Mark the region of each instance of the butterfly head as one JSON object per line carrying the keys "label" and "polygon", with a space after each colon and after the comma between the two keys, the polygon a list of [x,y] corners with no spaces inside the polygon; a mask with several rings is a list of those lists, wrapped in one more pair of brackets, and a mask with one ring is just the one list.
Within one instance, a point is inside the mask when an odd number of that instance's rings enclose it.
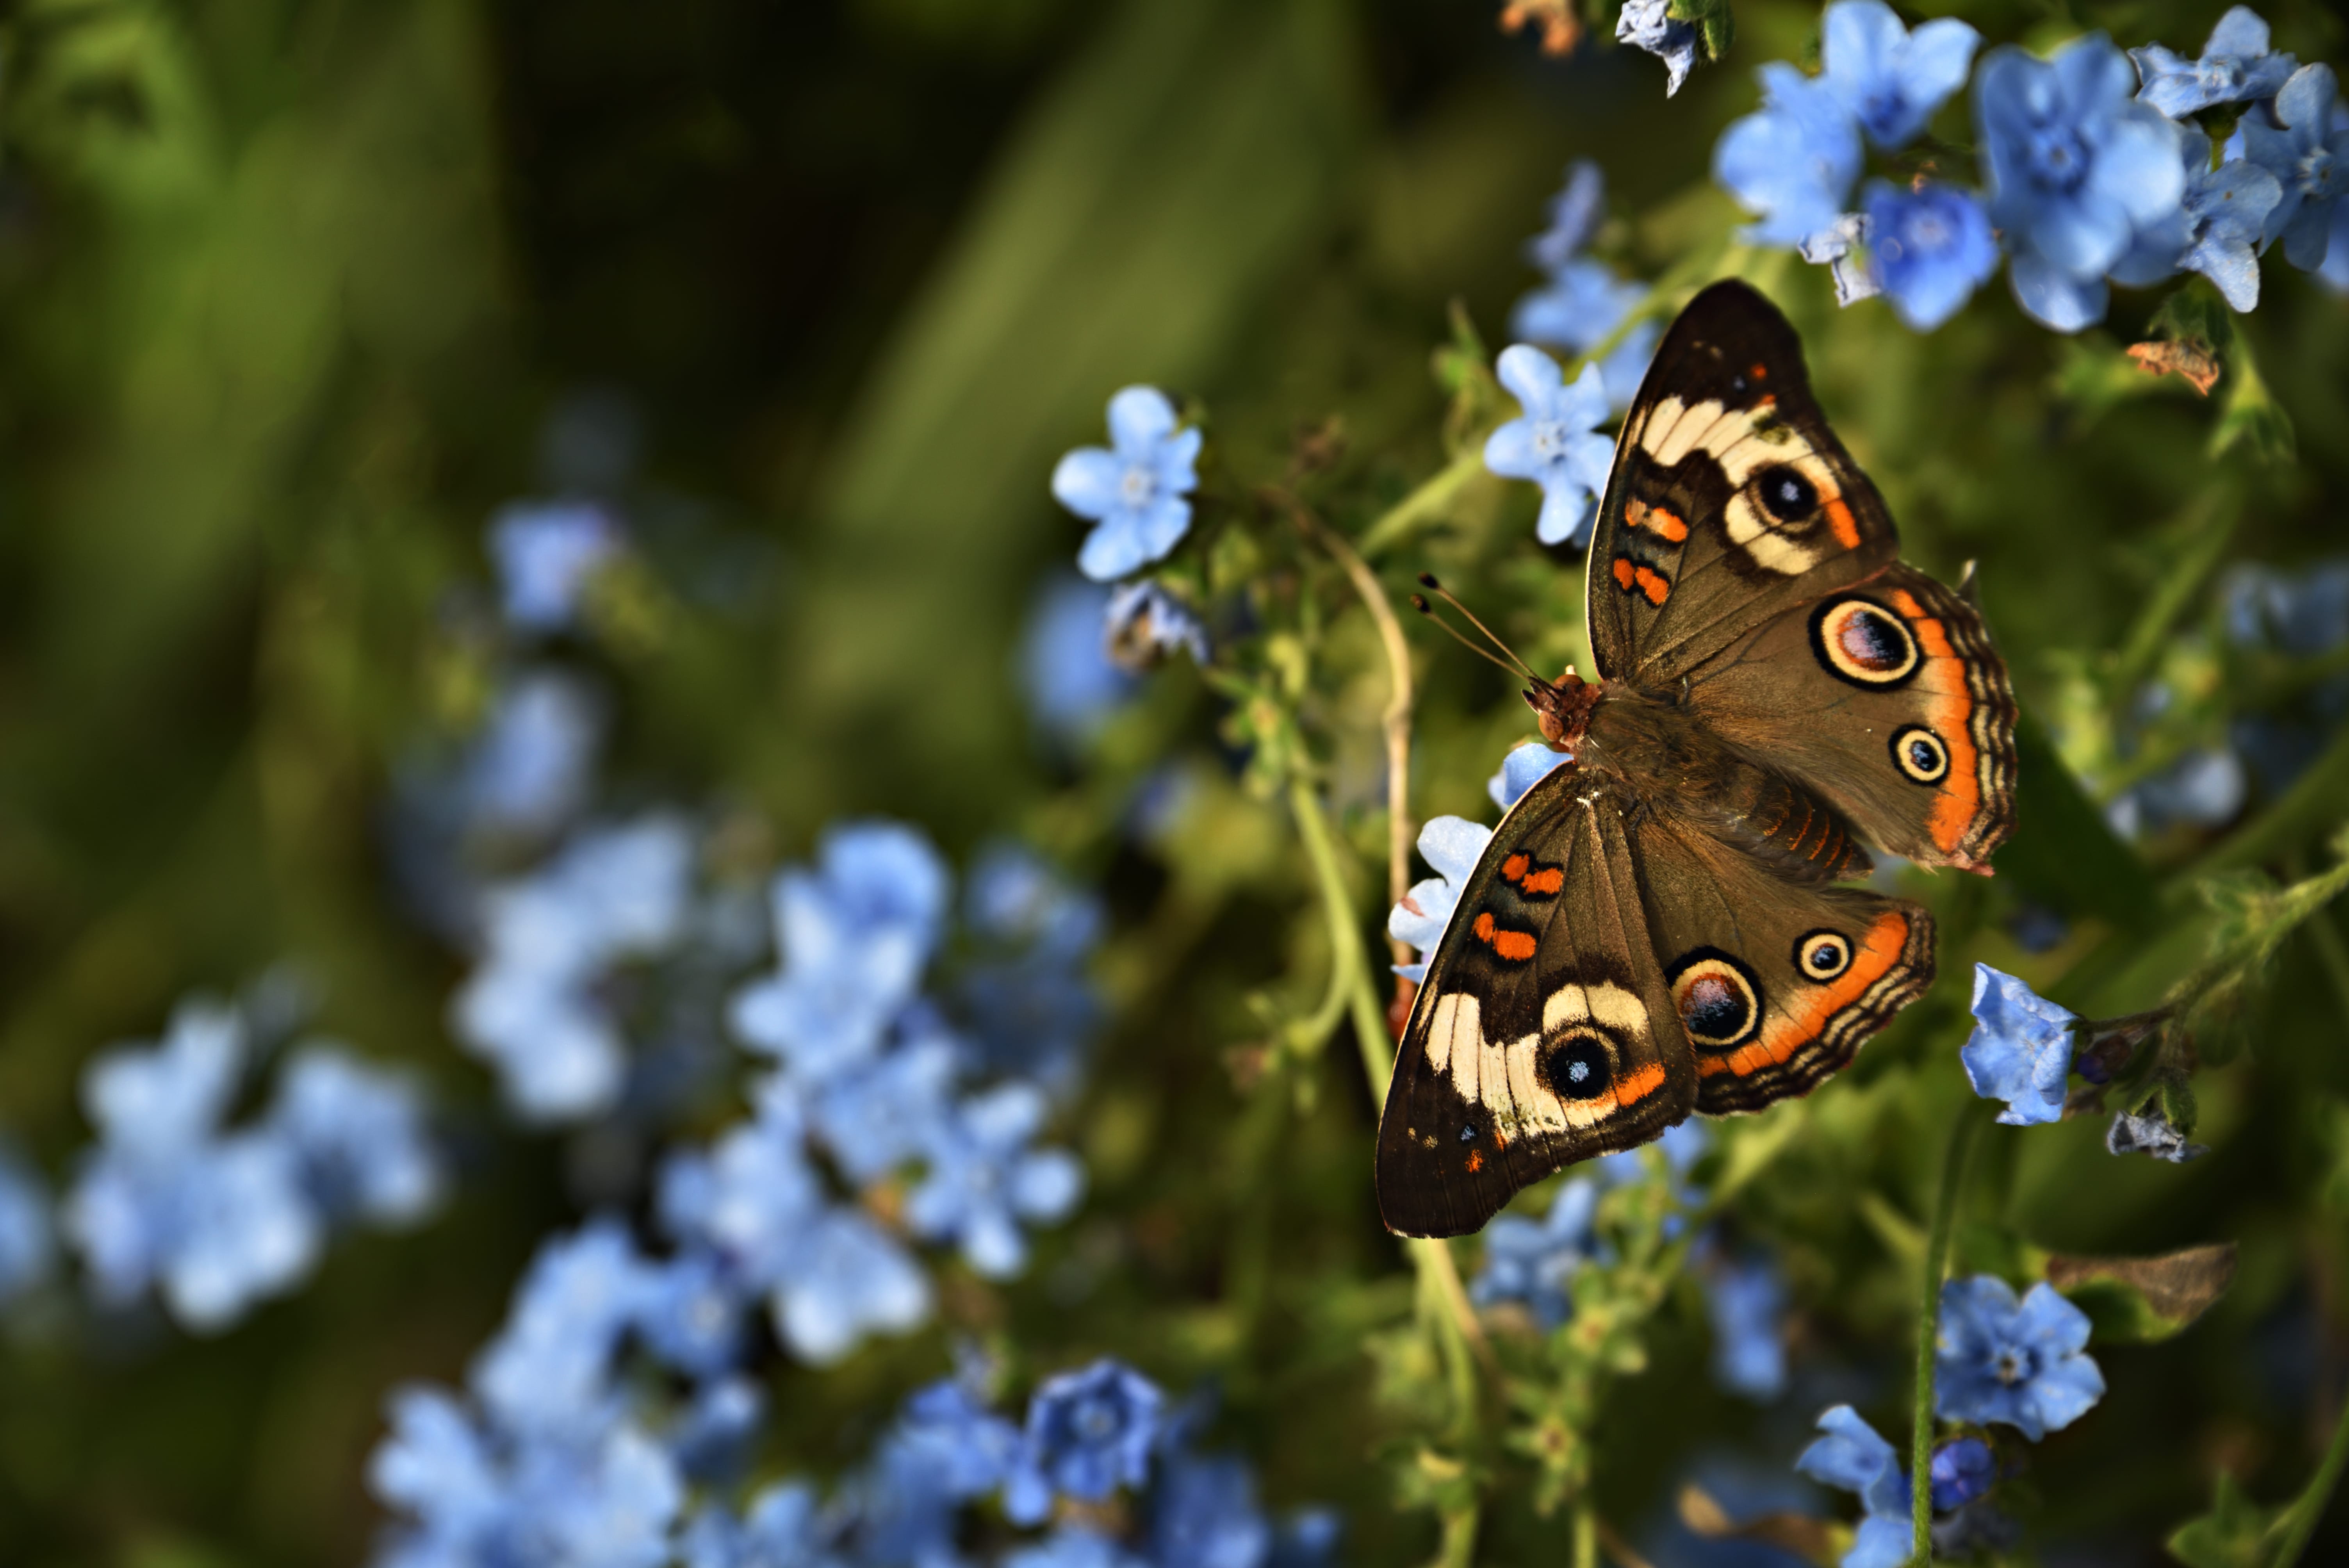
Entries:
{"label": "butterfly head", "polygon": [[1569,748],[1581,739],[1600,695],[1601,686],[1583,680],[1570,665],[1555,682],[1537,682],[1524,689],[1522,696],[1535,713],[1540,733],[1553,747]]}

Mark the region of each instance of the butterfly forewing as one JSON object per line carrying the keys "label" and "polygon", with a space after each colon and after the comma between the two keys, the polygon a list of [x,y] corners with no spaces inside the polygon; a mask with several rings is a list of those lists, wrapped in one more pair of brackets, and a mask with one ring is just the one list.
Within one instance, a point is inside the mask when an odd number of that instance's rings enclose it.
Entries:
{"label": "butterfly forewing", "polygon": [[1406,1235],[1453,1235],[1476,1230],[1518,1190],[1567,1163],[1644,1142],[1688,1114],[1695,1091],[1694,1066],[1655,963],[1617,795],[1568,764],[1548,774],[1504,820],[1462,892],[1403,1037],[1380,1127],[1376,1188],[1386,1225]]}

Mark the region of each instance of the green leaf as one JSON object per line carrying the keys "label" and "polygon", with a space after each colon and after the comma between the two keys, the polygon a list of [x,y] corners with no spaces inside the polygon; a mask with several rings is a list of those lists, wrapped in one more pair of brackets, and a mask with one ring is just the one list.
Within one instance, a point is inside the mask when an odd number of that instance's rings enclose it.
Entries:
{"label": "green leaf", "polygon": [[2209,453],[2216,459],[2240,445],[2257,460],[2266,463],[2291,462],[2296,456],[2296,437],[2292,420],[2271,393],[2248,348],[2240,342],[2227,356],[2227,389],[2220,417],[2211,435]]}
{"label": "green leaf", "polygon": [[2052,1255],[2046,1260],[2047,1281],[2089,1316],[2095,1340],[2105,1343],[2153,1343],[2171,1337],[2199,1318],[2228,1289],[2236,1267],[2237,1246],[2228,1243],[2194,1247],[2154,1257],[2098,1257]]}
{"label": "green leaf", "polygon": [[2015,731],[2018,779],[2016,828],[1997,859],[1999,875],[2044,903],[2068,914],[2092,914],[2125,930],[2147,930],[2161,916],[2160,900],[2151,875],[2135,851],[2118,839],[2067,769],[2040,725],[2026,712],[2018,717]]}
{"label": "green leaf", "polygon": [[2276,1511],[2253,1503],[2237,1486],[2230,1474],[2221,1470],[2217,1480],[2211,1511],[2184,1524],[2170,1535],[2166,1544],[2168,1552],[2188,1568],[2264,1568],[2266,1538]]}
{"label": "green leaf", "polygon": [[1728,0],[1671,0],[1666,15],[1671,18],[1691,24],[1698,29],[1703,57],[1709,64],[1723,59],[1734,38],[1734,24]]}

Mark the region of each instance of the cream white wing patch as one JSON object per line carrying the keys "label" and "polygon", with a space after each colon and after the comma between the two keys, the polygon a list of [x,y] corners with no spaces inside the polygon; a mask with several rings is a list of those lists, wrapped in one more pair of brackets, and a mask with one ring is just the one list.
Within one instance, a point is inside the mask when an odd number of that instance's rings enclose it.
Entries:
{"label": "cream white wing patch", "polygon": [[1636,995],[1619,985],[1604,983],[1566,985],[1545,1004],[1542,1032],[1514,1039],[1488,1040],[1483,1029],[1479,999],[1466,993],[1447,993],[1435,999],[1424,1047],[1426,1061],[1464,1102],[1484,1108],[1503,1141],[1529,1134],[1557,1134],[1594,1126],[1663,1086],[1664,1069],[1651,1052],[1630,1048],[1650,1039],[1648,1010]]}
{"label": "cream white wing patch", "polygon": [[[1801,575],[1837,551],[1857,548],[1860,534],[1832,468],[1794,428],[1777,418],[1775,398],[1766,397],[1750,406],[1730,409],[1714,398],[1685,406],[1679,397],[1664,397],[1651,409],[1638,429],[1639,449],[1662,468],[1673,468],[1698,452],[1716,463],[1731,491],[1723,517],[1727,539],[1758,569],[1785,576]],[[1627,592],[1637,587],[1636,562],[1625,573]]]}

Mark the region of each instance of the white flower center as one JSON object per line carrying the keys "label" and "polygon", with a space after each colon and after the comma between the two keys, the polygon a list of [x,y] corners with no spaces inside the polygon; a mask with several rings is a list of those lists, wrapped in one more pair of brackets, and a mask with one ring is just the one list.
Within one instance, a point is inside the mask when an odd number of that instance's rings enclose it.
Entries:
{"label": "white flower center", "polygon": [[1121,479],[1118,489],[1121,501],[1126,506],[1138,509],[1146,506],[1154,498],[1157,487],[1154,472],[1146,466],[1136,464],[1128,467]]}
{"label": "white flower center", "polygon": [[1535,453],[1544,463],[1555,463],[1565,458],[1571,433],[1565,422],[1554,419],[1534,421],[1532,438]]}

